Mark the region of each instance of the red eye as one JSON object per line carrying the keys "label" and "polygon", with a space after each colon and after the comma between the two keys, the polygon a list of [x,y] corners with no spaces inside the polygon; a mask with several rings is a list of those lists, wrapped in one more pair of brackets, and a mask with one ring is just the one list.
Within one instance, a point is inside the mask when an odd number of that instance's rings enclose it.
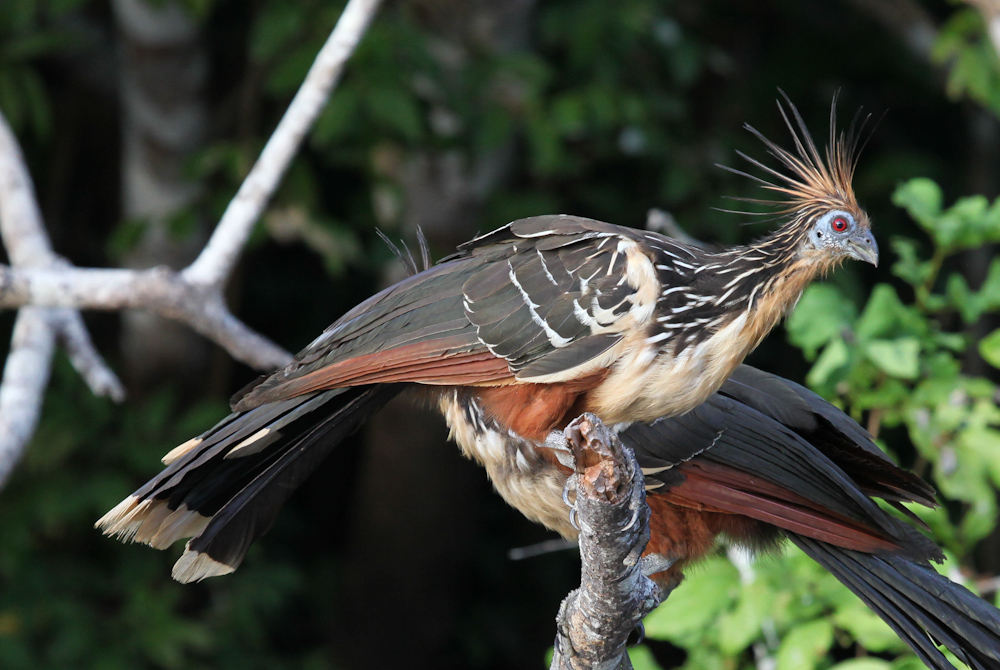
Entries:
{"label": "red eye", "polygon": [[833,219],[831,223],[832,229],[836,232],[841,233],[846,231],[849,226],[848,221],[842,217],[838,217]]}

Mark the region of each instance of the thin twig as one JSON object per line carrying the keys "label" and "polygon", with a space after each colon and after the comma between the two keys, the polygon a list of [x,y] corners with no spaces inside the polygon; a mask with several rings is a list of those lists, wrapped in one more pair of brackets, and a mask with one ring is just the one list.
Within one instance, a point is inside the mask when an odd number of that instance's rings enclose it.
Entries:
{"label": "thin twig", "polygon": [[92,344],[81,315],[77,310],[63,308],[47,310],[50,323],[54,325],[60,343],[74,368],[95,395],[109,398],[118,403],[124,401],[126,394],[124,387],[118,378],[96,351]]}
{"label": "thin twig", "polygon": [[185,279],[194,284],[213,286],[221,285],[230,275],[253,228],[276,189],[307,133],[326,104],[348,60],[375,15],[382,0],[350,0],[333,31],[317,56],[303,83],[255,164],[227,208],[209,241],[199,256],[183,273]]}

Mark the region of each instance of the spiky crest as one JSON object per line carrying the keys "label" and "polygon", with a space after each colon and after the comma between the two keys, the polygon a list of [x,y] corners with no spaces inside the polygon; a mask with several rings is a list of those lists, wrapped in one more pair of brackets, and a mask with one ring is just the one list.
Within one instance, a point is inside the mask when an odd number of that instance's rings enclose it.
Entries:
{"label": "spiky crest", "polygon": [[777,100],[778,109],[792,137],[795,151],[790,151],[778,145],[748,123],[743,126],[764,144],[769,154],[776,158],[785,170],[776,169],[742,152],[737,152],[740,157],[768,175],[772,180],[723,165],[718,166],[732,173],[751,179],[766,189],[784,195],[783,199],[731,197],[732,200],[766,205],[775,208],[767,212],[756,212],[725,210],[744,215],[759,216],[792,215],[790,224],[810,222],[816,215],[834,208],[842,208],[860,212],[852,186],[859,147],[859,138],[870,116],[856,114],[847,131],[837,131],[836,115],[837,95],[833,98],[831,106],[829,139],[824,155],[820,153],[799,111],[784,92],[779,89],[785,104]]}

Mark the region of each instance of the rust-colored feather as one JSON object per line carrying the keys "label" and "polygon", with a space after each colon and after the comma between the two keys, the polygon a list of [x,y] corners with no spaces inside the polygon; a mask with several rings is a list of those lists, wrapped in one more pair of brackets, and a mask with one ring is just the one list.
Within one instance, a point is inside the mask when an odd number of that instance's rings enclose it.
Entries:
{"label": "rust-colored feather", "polygon": [[[513,375],[506,361],[488,352],[474,350],[458,353],[447,353],[451,344],[458,347],[468,344],[462,336],[419,342],[385,351],[354,357],[328,365],[312,372],[271,386],[263,392],[254,396],[252,406],[324,389],[381,383],[414,382],[435,385],[493,385],[513,382]],[[237,404],[236,409],[243,410],[243,406]]]}
{"label": "rust-colored feather", "polygon": [[879,531],[821,506],[812,501],[754,475],[715,463],[692,461],[679,467],[686,477],[684,483],[662,494],[665,500],[677,505],[710,511],[743,515],[775,526],[842,547],[865,552],[899,550],[899,544]]}

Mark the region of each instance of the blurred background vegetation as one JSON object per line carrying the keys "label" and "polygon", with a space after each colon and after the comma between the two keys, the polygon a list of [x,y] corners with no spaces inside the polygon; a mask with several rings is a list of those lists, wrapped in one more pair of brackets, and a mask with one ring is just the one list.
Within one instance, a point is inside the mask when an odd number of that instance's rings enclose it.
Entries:
{"label": "blurred background vegetation", "polygon": [[[780,86],[822,139],[835,92],[845,121],[861,106],[880,121],[862,157],[855,184],[884,252],[878,270],[853,264],[808,291],[784,330],[773,334],[749,362],[814,387],[869,428],[889,452],[940,489],[944,507],[921,514],[950,553],[946,573],[995,598],[1000,570],[996,491],[1000,478],[996,367],[1000,365],[1000,203],[1000,67],[986,31],[991,2],[966,5],[933,0],[397,0],[384,6],[257,232],[231,288],[230,301],[241,318],[293,351],[342,313],[402,271],[374,229],[411,242],[421,225],[439,258],[464,239],[522,216],[563,211],[641,228],[651,207],[669,211],[688,234],[729,245],[765,232],[726,212],[725,195],[754,195],[754,185],[712,166],[763,150],[740,126],[747,121],[781,143],[788,139],[774,105]],[[559,600],[578,583],[578,561],[570,550],[513,563],[506,551],[550,538],[493,496],[485,475],[447,444],[440,423],[410,402],[393,405],[307,484],[235,575],[187,587],[168,579],[175,553],[120,546],[91,530],[92,521],[160,469],[159,456],[224,415],[228,396],[256,375],[191,334],[141,316],[87,315],[98,345],[129,384],[130,398],[120,407],[92,397],[63,359],[57,364],[38,433],[10,484],[0,494],[0,668],[529,668],[543,665]],[[3,0],[0,6],[0,105],[23,143],[56,250],[81,266],[184,264],[195,254],[268,136],[340,13],[343,3],[314,0]],[[904,670],[921,667],[894,635],[831,577],[798,553],[754,559],[724,552],[692,576],[647,623],[649,639],[633,656],[642,668]],[[2,315],[0,336],[8,341],[12,315]]]}

